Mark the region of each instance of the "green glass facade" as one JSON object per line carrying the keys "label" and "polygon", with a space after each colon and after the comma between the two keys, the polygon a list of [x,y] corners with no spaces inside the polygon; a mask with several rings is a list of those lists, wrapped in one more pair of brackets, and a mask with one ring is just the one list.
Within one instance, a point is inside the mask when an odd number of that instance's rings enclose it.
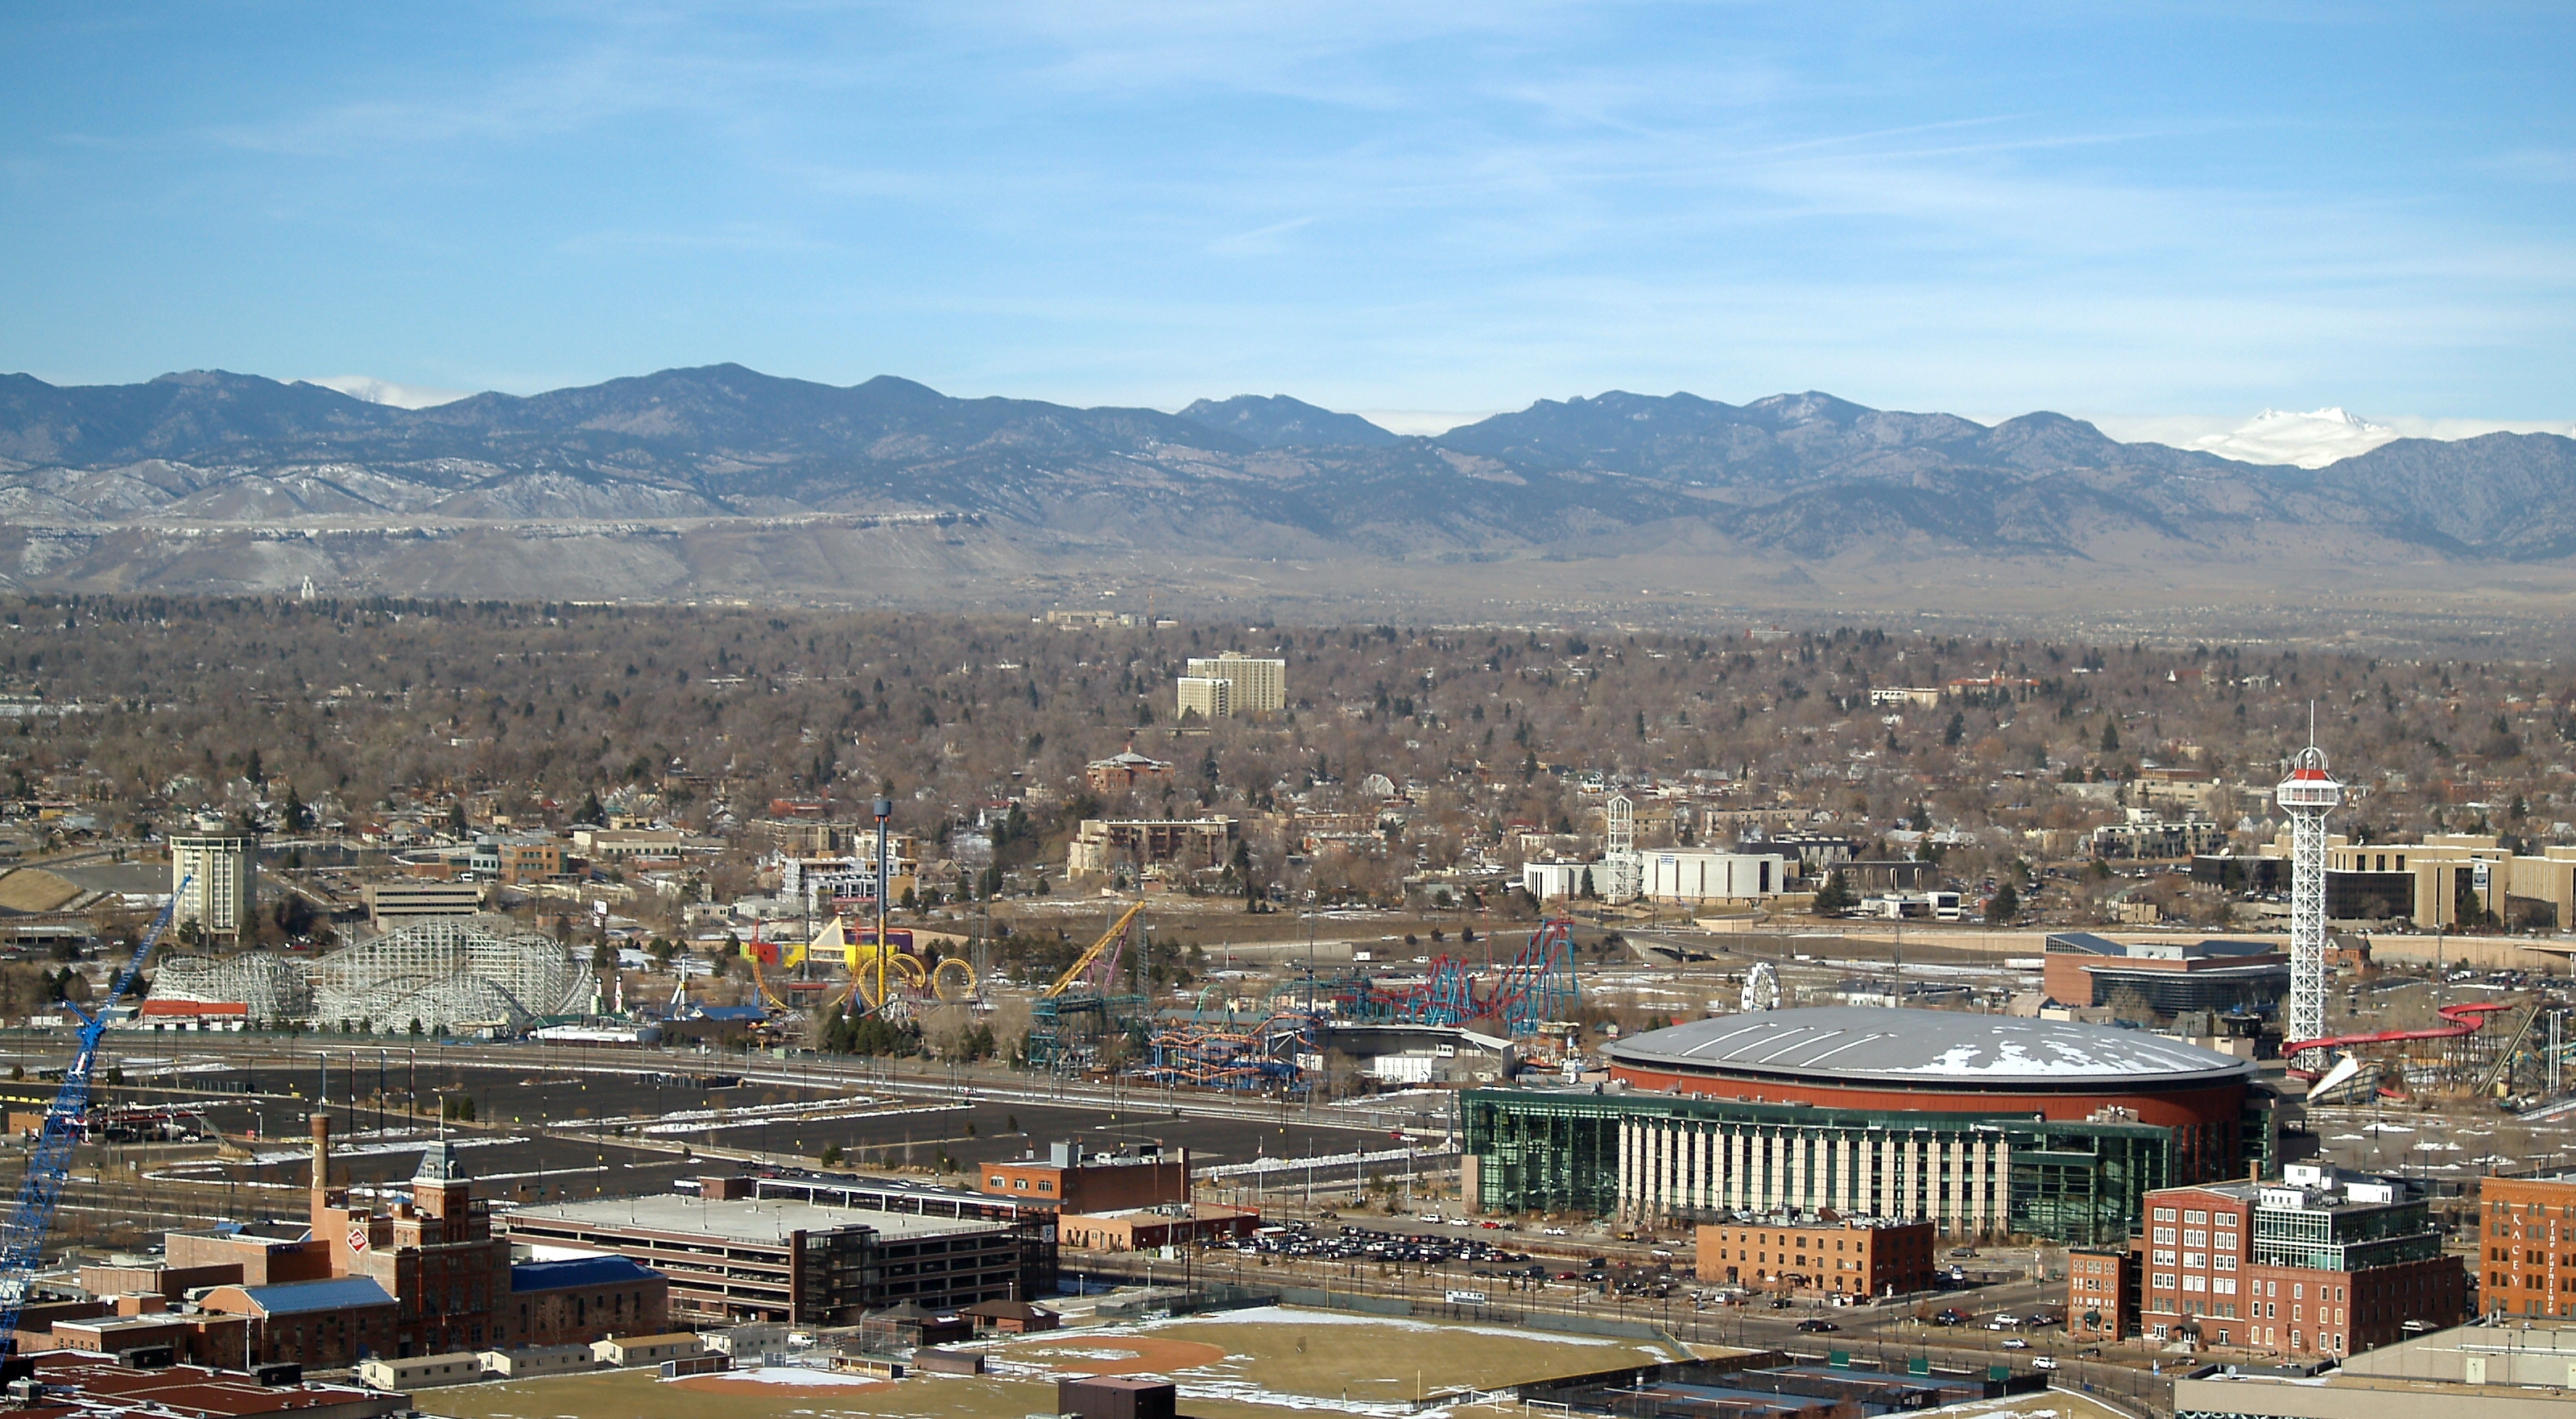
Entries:
{"label": "green glass facade", "polygon": [[[2174,1130],[2134,1122],[2048,1122],[2030,1116],[1866,1111],[1727,1101],[1695,1096],[1484,1089],[1462,1096],[1464,1143],[1478,1206],[1494,1212],[1573,1212],[1693,1223],[1751,1211],[1824,1207],[1882,1217],[1930,1216],[1954,1234],[2028,1235],[2081,1245],[2119,1245],[2137,1229],[2148,1191],[2182,1182]],[[2241,1174],[2243,1158],[2222,1164]]]}

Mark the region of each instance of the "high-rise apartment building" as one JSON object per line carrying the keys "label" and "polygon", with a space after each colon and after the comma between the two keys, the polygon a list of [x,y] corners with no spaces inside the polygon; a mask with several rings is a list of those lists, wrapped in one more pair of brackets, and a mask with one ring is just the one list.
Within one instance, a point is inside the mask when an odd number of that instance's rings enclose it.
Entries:
{"label": "high-rise apartment building", "polygon": [[1272,713],[1285,707],[1285,659],[1256,658],[1229,650],[1213,658],[1193,658],[1188,662],[1187,675],[1183,680],[1183,709],[1188,709],[1189,680],[1213,680],[1230,682],[1229,707],[1220,717]]}
{"label": "high-rise apartment building", "polygon": [[238,936],[256,924],[257,835],[223,831],[219,824],[201,823],[199,832],[170,836],[173,893],[177,898],[174,927],[195,921],[203,934]]}
{"label": "high-rise apartment building", "polygon": [[1194,713],[1204,720],[1230,717],[1234,714],[1233,683],[1223,678],[1184,676],[1177,679],[1178,700],[1177,713],[1185,718]]}

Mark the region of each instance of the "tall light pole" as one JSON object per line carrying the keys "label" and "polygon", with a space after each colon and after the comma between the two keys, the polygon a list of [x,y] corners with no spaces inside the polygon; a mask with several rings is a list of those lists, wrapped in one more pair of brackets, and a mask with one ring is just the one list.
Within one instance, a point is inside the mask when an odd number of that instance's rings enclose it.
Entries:
{"label": "tall light pole", "polygon": [[890,797],[882,794],[874,798],[872,806],[876,832],[876,984],[879,998],[874,1007],[880,1011],[890,999],[888,947],[888,901],[890,892],[889,857],[887,834],[893,803]]}

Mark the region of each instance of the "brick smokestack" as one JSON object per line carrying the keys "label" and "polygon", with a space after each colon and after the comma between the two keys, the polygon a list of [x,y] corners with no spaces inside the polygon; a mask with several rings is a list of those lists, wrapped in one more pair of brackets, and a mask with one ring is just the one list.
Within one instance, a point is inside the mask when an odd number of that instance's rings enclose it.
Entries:
{"label": "brick smokestack", "polygon": [[329,1206],[329,1175],[330,1127],[327,1112],[316,1111],[309,1116],[311,1139],[311,1170],[309,1220],[318,1233],[323,1221],[323,1213]]}

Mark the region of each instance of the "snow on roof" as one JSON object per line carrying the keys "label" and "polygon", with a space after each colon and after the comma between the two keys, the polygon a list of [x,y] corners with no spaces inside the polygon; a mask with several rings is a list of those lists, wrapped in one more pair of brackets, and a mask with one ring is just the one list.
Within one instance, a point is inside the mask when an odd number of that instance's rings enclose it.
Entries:
{"label": "snow on roof", "polygon": [[1781,1078],[1865,1078],[1992,1085],[2021,1081],[2054,1085],[2101,1079],[2214,1082],[2251,1076],[2250,1063],[2151,1034],[2062,1021],[1909,1009],[1836,1007],[1753,1012],[1695,1021],[1621,1041],[1609,1049],[1614,1064]]}

